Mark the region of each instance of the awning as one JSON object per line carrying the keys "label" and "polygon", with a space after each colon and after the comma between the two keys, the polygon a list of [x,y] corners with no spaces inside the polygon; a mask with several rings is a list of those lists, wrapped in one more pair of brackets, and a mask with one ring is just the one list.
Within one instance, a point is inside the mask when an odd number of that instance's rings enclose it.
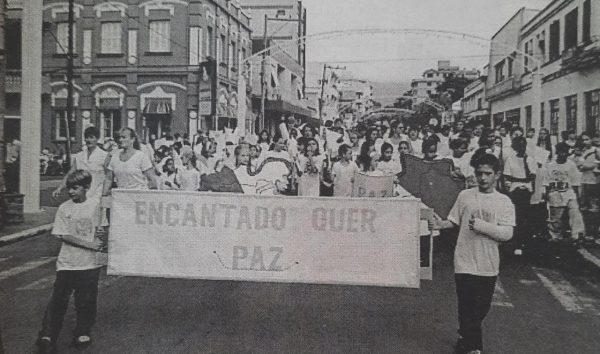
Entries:
{"label": "awning", "polygon": [[293,104],[289,102],[281,100],[274,101],[267,101],[265,108],[267,111],[271,111],[284,114],[286,115],[290,114],[294,114],[294,115],[312,119],[313,118],[312,111],[306,108],[299,106]]}
{"label": "awning", "polygon": [[146,104],[143,109],[143,114],[172,114],[172,108],[170,100],[156,99],[150,99]]}

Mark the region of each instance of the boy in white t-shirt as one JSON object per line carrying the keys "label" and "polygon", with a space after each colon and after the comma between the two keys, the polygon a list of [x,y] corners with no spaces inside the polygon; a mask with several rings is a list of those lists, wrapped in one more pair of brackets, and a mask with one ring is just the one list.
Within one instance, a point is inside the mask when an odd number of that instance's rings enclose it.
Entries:
{"label": "boy in white t-shirt", "polygon": [[543,180],[543,185],[546,190],[548,210],[548,230],[552,240],[558,240],[563,238],[565,213],[567,213],[568,223],[571,228],[571,239],[577,240],[583,237],[584,229],[583,219],[579,207],[577,196],[577,189],[581,185],[577,174],[578,170],[574,162],[568,159],[570,147],[566,142],[562,142],[556,145],[556,160],[547,164],[546,173]]}
{"label": "boy in white t-shirt", "polygon": [[91,342],[91,330],[95,321],[99,278],[101,267],[99,253],[106,249],[105,230],[101,225],[100,198],[87,198],[86,193],[90,187],[92,178],[89,172],[82,170],[75,170],[66,179],[67,191],[71,199],[61,204],[57,212],[51,233],[62,240],[61,248],[57,260],[57,272],[52,295],[44,316],[41,329],[36,343],[42,353],[49,353],[56,352],[56,345],[71,294],[74,292],[76,312],[76,326],[74,332],[73,344],[80,348],[87,347]]}
{"label": "boy in white t-shirt", "polygon": [[446,220],[435,218],[434,229],[448,229],[456,226],[460,228],[454,256],[455,278],[458,301],[459,339],[456,346],[456,352],[460,354],[474,354],[481,353],[483,349],[482,330],[482,323],[490,308],[500,264],[498,244],[512,239],[515,222],[515,209],[510,199],[495,189],[496,183],[501,175],[500,161],[492,154],[485,153],[480,155],[475,155],[471,163],[475,171],[478,187],[464,190],[460,193]]}

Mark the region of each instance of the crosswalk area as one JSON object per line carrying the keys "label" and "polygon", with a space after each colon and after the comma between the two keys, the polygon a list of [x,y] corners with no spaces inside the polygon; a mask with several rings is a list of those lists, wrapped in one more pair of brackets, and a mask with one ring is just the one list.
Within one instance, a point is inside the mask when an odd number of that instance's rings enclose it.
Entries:
{"label": "crosswalk area", "polygon": [[[0,288],[9,291],[2,283],[6,281],[16,281],[17,287],[12,290],[17,292],[30,291],[37,291],[51,289],[53,286],[55,278],[55,267],[56,257],[42,257],[38,259],[22,262],[15,263],[10,257],[0,257],[0,284]],[[107,276],[105,271],[102,271],[99,283],[99,288],[101,289],[109,286],[120,279],[120,276]],[[23,284],[18,280],[21,275],[28,275],[22,278],[30,280],[32,277],[36,280],[31,281],[27,281]]]}
{"label": "crosswalk area", "polygon": [[[570,281],[559,271],[531,266],[526,279],[520,279],[509,287],[504,285],[503,278],[515,277],[507,271],[498,278],[493,299],[492,306],[509,310],[518,310],[518,304],[531,303],[533,297],[540,293],[550,296],[561,310],[574,314],[586,316],[600,317],[600,285],[590,283],[584,289],[580,284],[575,285]],[[55,277],[55,265],[56,257],[44,257],[23,262],[16,262],[9,257],[0,257],[0,287],[5,291],[15,291],[21,293],[31,291],[46,291],[52,288]],[[102,271],[98,288],[102,289],[117,283],[123,277],[115,276],[107,276],[105,271]],[[16,286],[10,290],[3,283],[10,281],[15,282]],[[18,281],[20,276],[27,281],[23,282]]]}

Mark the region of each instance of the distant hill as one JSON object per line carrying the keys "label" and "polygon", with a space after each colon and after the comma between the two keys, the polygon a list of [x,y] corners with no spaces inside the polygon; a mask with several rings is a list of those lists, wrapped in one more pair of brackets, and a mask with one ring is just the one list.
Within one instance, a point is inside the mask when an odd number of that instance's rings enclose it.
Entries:
{"label": "distant hill", "polygon": [[373,89],[373,99],[378,102],[385,106],[394,102],[396,98],[400,96],[410,88],[410,82],[371,82]]}

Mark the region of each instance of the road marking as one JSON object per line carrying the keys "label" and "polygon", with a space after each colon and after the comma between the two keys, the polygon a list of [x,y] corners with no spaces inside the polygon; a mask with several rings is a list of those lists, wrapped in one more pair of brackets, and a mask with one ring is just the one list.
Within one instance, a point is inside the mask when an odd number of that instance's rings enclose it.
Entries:
{"label": "road marking", "polygon": [[580,295],[574,286],[560,275],[558,272],[548,270],[544,270],[537,268],[533,268],[534,272],[548,291],[556,298],[566,311],[581,314],[587,313],[596,316],[600,316],[599,302],[595,299],[586,296]]}
{"label": "road marking", "polygon": [[510,300],[509,296],[506,293],[500,280],[500,278],[497,278],[494,295],[493,294],[492,306],[507,307],[512,308],[514,307]]}
{"label": "road marking", "polygon": [[579,249],[578,251],[584,258],[585,259],[589,261],[598,267],[600,267],[600,259],[599,259],[594,255],[588,251],[584,249]]}
{"label": "road marking", "polygon": [[52,262],[57,259],[54,257],[46,257],[41,259],[28,262],[24,264],[2,272],[0,272],[0,281],[7,279],[7,278],[15,276],[22,273],[39,267]]}
{"label": "road marking", "polygon": [[51,288],[54,282],[55,278],[55,273],[54,273],[31,283],[22,287],[20,287],[16,289],[17,291],[34,290],[42,290],[46,289]]}

